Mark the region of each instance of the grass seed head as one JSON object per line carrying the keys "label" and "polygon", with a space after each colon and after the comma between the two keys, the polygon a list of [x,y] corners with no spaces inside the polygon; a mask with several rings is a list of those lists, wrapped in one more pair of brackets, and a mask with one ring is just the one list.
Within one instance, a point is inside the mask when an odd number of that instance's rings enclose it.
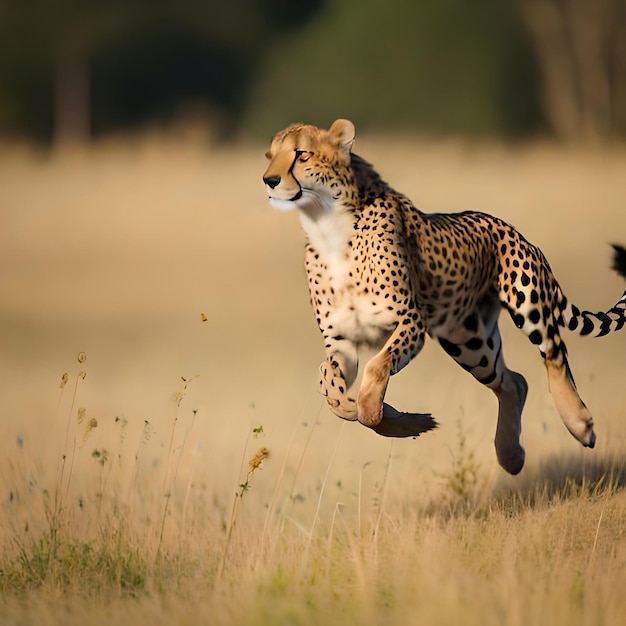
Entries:
{"label": "grass seed head", "polygon": [[260,468],[265,460],[270,456],[270,452],[268,448],[262,447],[257,452],[249,461],[250,472],[252,472]]}
{"label": "grass seed head", "polygon": [[90,418],[87,423],[85,429],[82,440],[83,443],[85,443],[89,437],[92,431],[98,426],[98,422],[96,418]]}

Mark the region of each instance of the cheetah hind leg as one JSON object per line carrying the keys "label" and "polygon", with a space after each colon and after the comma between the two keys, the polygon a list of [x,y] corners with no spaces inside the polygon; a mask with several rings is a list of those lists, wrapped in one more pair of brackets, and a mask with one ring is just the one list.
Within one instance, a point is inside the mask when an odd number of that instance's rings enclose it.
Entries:
{"label": "cheetah hind leg", "polygon": [[549,388],[558,412],[568,430],[583,446],[591,448],[595,447],[596,437],[593,429],[594,421],[587,407],[578,395],[565,353],[564,347],[557,357],[544,359],[548,375]]}
{"label": "cheetah hind leg", "polygon": [[494,391],[499,402],[498,418],[495,439],[496,454],[499,464],[509,473],[516,476],[524,466],[525,458],[525,449],[520,445],[521,425],[521,417],[527,394],[528,388],[527,382],[522,375],[511,370],[505,369],[501,385]]}

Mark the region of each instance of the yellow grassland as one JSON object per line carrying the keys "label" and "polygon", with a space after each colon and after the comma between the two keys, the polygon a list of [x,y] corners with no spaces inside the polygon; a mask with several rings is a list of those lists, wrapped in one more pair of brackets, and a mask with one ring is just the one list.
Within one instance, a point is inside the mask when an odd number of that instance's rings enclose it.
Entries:
{"label": "yellow grassland", "polygon": [[[303,238],[296,215],[270,210],[261,181],[265,146],[215,147],[195,140],[154,136],[47,156],[20,145],[0,148],[0,551],[0,624],[221,624],[508,625],[619,625],[626,614],[626,332],[598,340],[565,336],[579,390],[596,418],[597,448],[585,451],[564,429],[550,400],[544,369],[536,350],[503,313],[501,321],[507,364],[525,375],[530,385],[523,434],[528,466],[514,479],[497,466],[492,444],[497,401],[432,343],[390,384],[388,399],[397,409],[433,412],[441,427],[415,440],[389,440],[331,415],[317,391],[317,367],[324,354],[308,301],[302,264]],[[617,300],[625,285],[610,269],[610,242],[626,243],[626,152],[621,148],[504,147],[371,136],[357,141],[356,150],[425,211],[485,210],[511,222],[544,251],[567,296],[581,307],[604,311]]]}

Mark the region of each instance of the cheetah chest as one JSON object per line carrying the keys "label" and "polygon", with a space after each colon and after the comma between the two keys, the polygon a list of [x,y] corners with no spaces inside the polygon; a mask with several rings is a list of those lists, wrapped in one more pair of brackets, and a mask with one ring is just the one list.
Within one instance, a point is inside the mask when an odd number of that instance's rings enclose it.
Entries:
{"label": "cheetah chest", "polygon": [[[397,317],[394,311],[390,309],[380,296],[373,292],[366,277],[361,275],[355,277],[354,272],[349,270],[345,273],[336,272],[338,265],[328,265],[322,275],[321,290],[317,289],[318,294],[312,293],[316,306],[321,327],[327,329],[332,335],[345,338],[355,343],[377,346],[383,343],[397,323]],[[341,270],[345,270],[351,265],[346,265]]]}
{"label": "cheetah chest", "polygon": [[[382,345],[398,322],[397,307],[392,301],[390,293],[385,293],[385,283],[381,281],[378,263],[364,257],[361,251],[363,247],[356,244],[353,223],[344,223],[336,219],[328,224],[308,224],[309,245],[307,249],[306,267],[310,291],[320,328],[325,334],[338,338],[344,338],[358,344],[366,344],[374,347]],[[328,225],[328,237],[323,230]]]}

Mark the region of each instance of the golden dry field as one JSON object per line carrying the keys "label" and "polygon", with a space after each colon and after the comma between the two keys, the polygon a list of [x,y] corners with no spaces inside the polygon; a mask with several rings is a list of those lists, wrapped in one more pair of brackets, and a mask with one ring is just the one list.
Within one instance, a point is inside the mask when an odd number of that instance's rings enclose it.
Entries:
{"label": "golden dry field", "polygon": [[[390,385],[387,400],[401,410],[432,411],[441,427],[415,440],[389,440],[331,415],[317,391],[317,369],[324,352],[308,301],[302,264],[303,240],[296,213],[278,213],[268,206],[261,180],[266,146],[215,147],[198,139],[155,135],[50,155],[20,145],[0,148],[0,503],[0,624],[303,625],[324,624],[403,625],[619,625],[626,612],[626,332],[594,341],[565,334],[579,391],[595,417],[598,443],[594,451],[584,449],[566,432],[550,400],[543,364],[536,350],[503,313],[501,320],[507,364],[525,375],[530,385],[523,432],[528,464],[516,479],[498,468],[492,444],[497,401],[432,343]],[[610,242],[626,243],[626,151],[622,148],[584,150],[537,145],[514,148],[369,136],[358,140],[355,149],[424,211],[484,210],[510,221],[545,252],[567,296],[582,308],[606,311],[626,287],[610,269]]]}

